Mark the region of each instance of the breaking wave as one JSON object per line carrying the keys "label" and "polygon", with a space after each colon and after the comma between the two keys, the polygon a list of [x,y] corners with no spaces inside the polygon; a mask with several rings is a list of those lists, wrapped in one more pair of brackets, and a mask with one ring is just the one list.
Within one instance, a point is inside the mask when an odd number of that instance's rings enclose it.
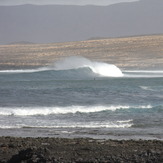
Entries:
{"label": "breaking wave", "polygon": [[122,77],[123,75],[122,71],[117,67],[114,65],[101,62],[95,62],[90,60],[83,57],[69,57],[62,60],[60,60],[51,65],[47,67],[44,67],[36,69],[12,70],[1,70],[0,73],[30,73],[46,71],[52,70],[55,71],[72,70],[77,70],[83,68],[88,68],[94,73],[100,75],[98,76],[113,77]]}
{"label": "breaking wave", "polygon": [[43,125],[36,124],[30,125],[31,124],[22,125],[24,124],[19,124],[12,126],[14,125],[0,125],[0,129],[4,129],[19,128],[128,128],[133,126],[133,120],[129,119],[130,120],[113,121],[97,122],[96,121],[92,122],[86,122],[88,123],[82,122],[68,122],[70,123],[62,122],[63,123],[59,122],[55,122],[55,124]]}
{"label": "breaking wave", "polygon": [[[35,127],[44,128],[128,128],[132,126],[133,125],[132,121],[134,120],[128,119],[130,120],[114,121],[106,121],[104,122],[100,121],[102,122],[93,121],[85,123],[86,122],[72,122],[68,124],[66,123],[58,123],[57,125],[45,126],[47,125],[37,126],[29,126],[32,128],[37,128]],[[26,128],[24,125],[23,128]]]}
{"label": "breaking wave", "polygon": [[97,62],[91,61],[83,57],[69,57],[62,60],[61,60],[55,63],[54,65],[54,69],[57,70],[66,70],[82,68],[90,68],[93,72],[102,76],[111,77],[122,77],[123,75],[122,71],[117,67],[114,65],[101,62]]}
{"label": "breaking wave", "polygon": [[80,113],[91,113],[95,112],[110,111],[115,111],[121,109],[129,109],[133,108],[144,109],[149,109],[153,107],[150,105],[146,105],[144,106],[79,106],[61,107],[19,107],[15,108],[1,107],[0,110],[0,115],[7,116],[13,115],[16,116],[26,116],[43,115],[60,114],[67,114],[72,113],[74,114],[79,112]]}

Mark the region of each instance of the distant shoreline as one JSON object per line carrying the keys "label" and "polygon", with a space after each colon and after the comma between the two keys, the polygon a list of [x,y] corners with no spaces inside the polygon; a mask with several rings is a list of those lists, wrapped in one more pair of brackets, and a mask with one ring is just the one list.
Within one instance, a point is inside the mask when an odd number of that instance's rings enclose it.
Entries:
{"label": "distant shoreline", "polygon": [[4,45],[0,45],[0,70],[9,69],[26,69],[42,67],[47,66],[54,63],[58,60],[66,57],[73,56],[80,56],[85,57],[91,60],[102,62],[106,62],[117,66],[122,69],[163,69],[163,48],[162,50],[163,44],[163,35],[148,35],[150,36],[144,35],[146,36],[135,36],[129,37],[101,39],[97,40],[92,40],[72,42],[57,43],[49,44],[20,44]]}

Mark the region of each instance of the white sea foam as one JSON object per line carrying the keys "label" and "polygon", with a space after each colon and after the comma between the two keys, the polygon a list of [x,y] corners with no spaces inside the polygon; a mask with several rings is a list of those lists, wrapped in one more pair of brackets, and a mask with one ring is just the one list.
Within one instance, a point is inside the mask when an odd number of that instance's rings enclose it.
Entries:
{"label": "white sea foam", "polygon": [[130,119],[130,120],[111,121],[99,121],[83,122],[59,122],[61,121],[55,122],[55,124],[52,123],[47,125],[46,124],[42,124],[40,125],[36,123],[36,125],[33,121],[33,125],[28,124],[24,125],[26,124],[8,125],[0,125],[0,128],[3,129],[20,128],[127,128],[132,127],[133,123],[133,120]]}
{"label": "white sea foam", "polygon": [[127,120],[122,120],[116,121],[119,123],[128,123],[134,121],[131,119]]}
{"label": "white sea foam", "polygon": [[44,68],[30,69],[24,69],[10,70],[0,70],[0,73],[13,73],[11,74],[16,73],[31,73],[44,71],[48,71],[50,69],[47,67],[42,67]]}
{"label": "white sea foam", "polygon": [[150,88],[152,87],[146,86],[140,86],[141,89],[151,91],[155,91],[157,90]]}
{"label": "white sea foam", "polygon": [[4,125],[0,125],[0,129],[11,129],[16,128],[14,129],[19,128],[23,128],[20,126],[15,126],[9,125],[11,126],[7,125],[6,126]]}
{"label": "white sea foam", "polygon": [[[29,126],[32,128],[127,128],[132,127],[133,123],[119,123],[113,122],[103,123],[99,123],[94,122],[90,123],[86,123],[88,124],[81,123],[67,124],[63,124],[52,126]],[[24,128],[26,128],[25,125]]]}
{"label": "white sea foam", "polygon": [[157,91],[163,91],[163,86],[154,86],[156,87],[152,86],[154,87],[150,86],[140,86],[140,88],[144,90],[156,92]]}
{"label": "white sea foam", "polygon": [[163,76],[163,71],[159,70],[125,70],[123,71],[124,77],[135,78],[162,78]]}
{"label": "white sea foam", "polygon": [[83,113],[89,113],[105,111],[115,111],[119,109],[124,109],[137,108],[144,109],[148,108],[152,108],[152,106],[150,105],[147,105],[143,106],[80,106],[62,107],[13,107],[15,108],[1,107],[0,110],[0,115],[5,116],[13,115],[16,116],[26,116],[43,115],[60,114],[66,114],[71,113],[73,114],[78,112]]}
{"label": "white sea foam", "polygon": [[161,70],[125,70],[122,72],[129,72],[133,73],[131,72],[138,73],[152,73],[157,74],[157,73],[161,74],[159,73],[163,74],[163,71]]}

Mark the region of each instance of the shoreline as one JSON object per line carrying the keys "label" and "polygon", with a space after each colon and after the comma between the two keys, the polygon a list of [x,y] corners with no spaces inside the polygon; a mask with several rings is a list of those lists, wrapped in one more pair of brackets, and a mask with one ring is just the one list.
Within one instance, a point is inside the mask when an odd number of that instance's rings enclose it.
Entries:
{"label": "shoreline", "polygon": [[88,162],[155,162],[155,163],[163,161],[163,141],[157,140],[110,140],[104,140],[106,139],[99,140],[88,138],[76,138],[72,139],[62,138],[51,138],[47,137],[43,138],[40,137],[36,138],[26,137],[28,138],[16,137],[0,137],[0,162],[33,162]]}
{"label": "shoreline", "polygon": [[163,60],[162,55],[163,49],[162,51],[163,41],[163,35],[149,35],[145,36],[126,37],[120,38],[113,38],[82,41],[70,42],[42,44],[22,44],[4,45],[0,45],[0,70],[9,69],[34,68],[43,67],[47,66],[52,65],[58,60],[62,59],[66,57],[75,56],[80,56],[96,61],[100,62],[104,62],[115,65],[121,69],[132,69],[136,68],[141,69],[162,69],[163,65],[162,66]]}
{"label": "shoreline", "polygon": [[[144,162],[151,162],[158,163],[163,162],[163,145],[161,121],[158,128],[154,128],[158,123],[154,121],[159,118],[162,119],[159,105],[158,112],[158,116],[153,118],[154,125],[139,129],[140,124],[133,126],[137,128],[129,131],[125,130],[123,133],[119,128],[116,130],[106,130],[106,136],[99,126],[99,130],[87,128],[82,131],[80,127],[74,132],[70,128],[60,132],[59,128],[53,130],[44,128],[37,128],[37,132],[35,132],[35,127],[31,127],[36,120],[35,115],[25,123],[23,119],[20,126],[28,126],[19,129],[19,122],[17,128],[10,128],[9,124],[13,124],[10,126],[15,126],[12,115],[12,110],[9,109],[9,116],[5,118],[7,129],[2,127],[0,130],[0,163],[30,163],[34,162],[43,163],[60,162],[64,163],[71,162],[113,162],[120,163],[133,162],[137,163]],[[81,56],[90,59],[91,61],[104,62],[115,65],[122,70],[162,70],[163,66],[163,35],[148,36],[121,38],[117,38],[97,40],[91,40],[76,42],[59,43],[49,44],[32,44],[0,45],[0,71],[7,70],[33,69],[43,67],[54,64],[58,60],[66,57],[75,56]],[[31,106],[30,104],[37,106],[38,102],[40,107],[44,104],[39,102],[43,99],[51,99],[43,105],[48,106],[53,104],[57,105],[55,100],[59,97],[63,97],[63,93],[56,96],[50,96],[61,89],[56,88],[60,80],[56,82],[50,80],[48,87],[42,88],[48,83],[40,84],[36,81],[42,79],[42,77],[29,83],[28,82],[30,79],[28,74],[26,79],[20,75],[22,80],[13,80],[13,86],[11,78],[16,76],[8,76],[2,75],[2,91],[1,106],[5,108],[5,106]],[[133,79],[123,85],[124,81],[120,81],[119,85],[126,86],[130,81],[131,91],[121,93],[125,89],[115,90],[104,86],[101,90],[93,91],[81,95],[85,97],[90,97],[90,93],[95,92],[96,96],[100,93],[103,105],[102,97],[110,93],[103,91],[109,89],[115,98],[119,99],[123,96],[126,97],[132,94],[128,101],[136,94],[138,98],[134,101],[134,105],[145,96],[145,100],[140,102],[141,105],[150,103],[152,107],[156,105],[148,100],[155,100],[157,104],[162,104],[162,89],[161,80],[153,80],[146,85],[146,80],[141,80],[140,84],[136,84],[133,91]],[[66,85],[63,90],[69,95],[73,87]],[[90,85],[84,85],[83,91],[93,83],[97,83],[93,77]],[[156,87],[155,89],[146,93],[143,89]],[[143,139],[143,137],[149,134],[154,139]],[[72,97],[79,96],[79,88]],[[114,80],[109,80],[106,85],[113,84]],[[75,104],[85,104],[80,97],[80,103],[75,102]],[[119,106],[127,103],[122,100],[123,104],[118,101]],[[141,119],[137,118],[134,123],[136,123]],[[58,102],[63,102],[65,106],[65,99]],[[38,94],[45,94],[45,96],[38,96]],[[36,98],[36,101],[32,101],[31,98]],[[88,104],[90,105],[97,104],[93,102]],[[154,91],[159,91],[159,93],[154,94]],[[147,98],[149,92],[151,98]],[[151,116],[156,112],[150,112]],[[92,139],[89,135],[95,135]],[[120,92],[121,96],[116,96]],[[69,96],[65,96],[69,101]],[[9,102],[7,98],[12,98]],[[74,100],[72,98],[72,104],[74,104]],[[71,104],[67,102],[67,107]],[[49,101],[51,104],[46,105]],[[36,126],[41,122],[38,121]],[[142,118],[144,117],[140,111]],[[127,118],[124,112],[125,117],[124,120]],[[61,122],[59,118],[57,122]],[[28,104],[27,100],[31,101]],[[123,87],[126,89],[130,87]],[[140,92],[136,90],[139,88]],[[17,120],[16,116],[13,117]],[[145,125],[150,123],[146,122]],[[105,101],[103,103],[109,103]],[[24,111],[30,111],[28,109]],[[34,137],[31,136],[33,133]],[[87,119],[82,121],[87,121]],[[76,121],[71,122],[76,123]]]}

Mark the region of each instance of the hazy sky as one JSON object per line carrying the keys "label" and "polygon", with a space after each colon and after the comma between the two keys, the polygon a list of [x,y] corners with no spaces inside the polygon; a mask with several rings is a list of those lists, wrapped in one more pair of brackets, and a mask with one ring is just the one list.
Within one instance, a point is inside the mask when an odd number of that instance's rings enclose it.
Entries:
{"label": "hazy sky", "polygon": [[13,5],[30,4],[42,5],[49,4],[54,4],[75,5],[86,5],[90,4],[95,5],[101,5],[103,6],[112,4],[116,3],[125,2],[130,2],[139,1],[137,0],[0,0],[0,5]]}

